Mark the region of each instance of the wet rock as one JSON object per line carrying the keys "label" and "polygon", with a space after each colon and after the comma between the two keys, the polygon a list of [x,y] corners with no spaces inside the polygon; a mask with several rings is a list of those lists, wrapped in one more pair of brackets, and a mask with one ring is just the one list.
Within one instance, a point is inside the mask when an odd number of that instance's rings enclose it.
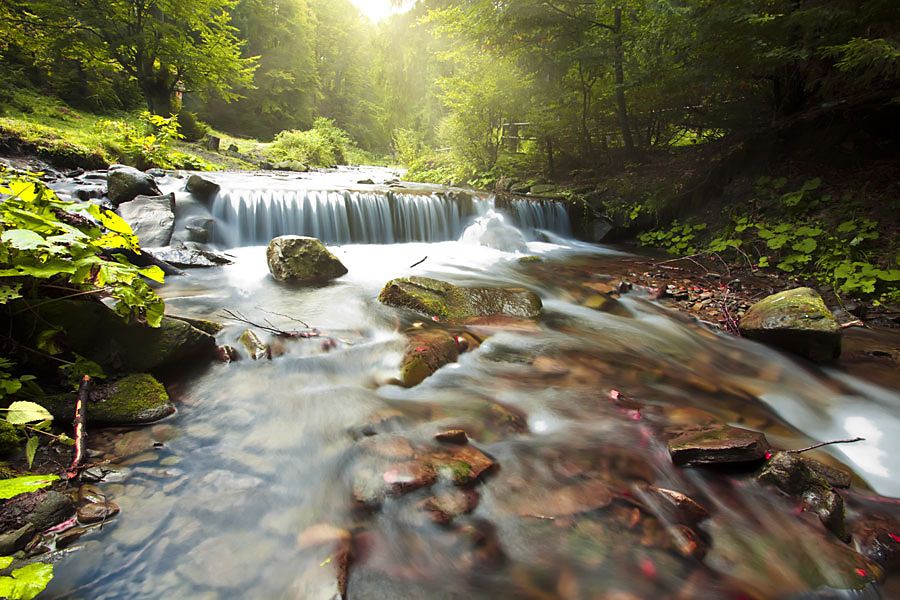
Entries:
{"label": "wet rock", "polygon": [[597,479],[558,486],[530,486],[517,490],[515,497],[511,499],[516,513],[522,517],[545,518],[555,518],[568,517],[606,508],[612,503],[613,495],[606,483]]}
{"label": "wet rock", "polygon": [[350,531],[325,523],[312,526],[306,529],[299,534],[297,539],[298,545],[301,549],[305,549],[328,544],[340,544],[349,543],[352,537]]}
{"label": "wet rock", "polygon": [[434,436],[437,441],[450,444],[464,445],[468,443],[468,437],[464,429],[451,429],[439,432]]}
{"label": "wet rock", "polygon": [[191,318],[173,315],[169,317],[171,318],[182,321],[201,331],[214,336],[221,332],[225,328],[222,324],[211,320]]}
{"label": "wet rock", "polygon": [[358,448],[364,453],[370,456],[375,456],[392,460],[410,460],[414,458],[416,454],[413,446],[407,439],[400,436],[392,435],[379,435],[361,440],[358,444]]}
{"label": "wet rock", "polygon": [[722,464],[752,462],[762,460],[770,447],[765,437],[762,433],[721,424],[709,424],[669,430],[668,450],[674,464],[680,466],[703,464]]}
{"label": "wet rock", "polygon": [[0,531],[5,533],[18,532],[27,524],[32,525],[37,532],[46,530],[68,519],[74,512],[74,504],[68,496],[53,490],[41,490],[41,491],[22,494],[7,500],[0,504]]}
{"label": "wet rock", "polygon": [[328,250],[322,242],[315,238],[296,236],[282,236],[274,239],[270,242],[267,251],[267,260],[270,272],[277,281],[289,281],[301,283],[311,283],[328,281],[345,275],[348,271],[344,265]]}
{"label": "wet rock", "polygon": [[646,487],[641,490],[642,495],[663,520],[689,526],[695,526],[710,517],[707,510],[691,498],[679,492],[663,488]]}
{"label": "wet rock", "polygon": [[770,296],[753,305],[741,320],[740,325],[741,333],[747,338],[771,345],[814,361],[824,362],[839,358],[841,351],[841,330],[838,323],[826,306],[820,295],[810,288],[797,288]]}
{"label": "wet rock", "polygon": [[843,540],[848,540],[845,524],[845,512],[843,499],[833,488],[824,476],[811,466],[812,461],[795,452],[775,452],[757,477],[760,482],[774,486],[787,494],[800,500],[803,510],[816,514],[827,529]]}
{"label": "wet rock", "polygon": [[244,348],[252,359],[256,361],[268,358],[271,358],[270,349],[268,345],[264,344],[254,332],[248,329],[243,332],[239,339]]}
{"label": "wet rock", "polygon": [[109,170],[107,178],[108,190],[108,195],[113,204],[118,205],[131,201],[140,195],[151,196],[160,196],[161,193],[154,178],[150,175],[134,168],[122,165],[112,165]]}
{"label": "wet rock", "polygon": [[472,512],[477,508],[480,498],[478,492],[473,489],[452,488],[440,491],[420,503],[420,508],[425,511],[433,522],[440,524],[447,524],[455,518]]}
{"label": "wet rock", "polygon": [[141,246],[145,248],[155,248],[168,246],[171,241],[175,224],[175,197],[173,193],[165,196],[138,196],[131,201],[119,206],[118,211],[121,217],[128,222],[139,241]]}
{"label": "wet rock", "polygon": [[38,531],[31,523],[26,523],[25,525],[11,532],[0,535],[0,555],[5,556],[9,556],[23,549],[32,539]]}
{"label": "wet rock", "polygon": [[207,179],[197,174],[193,174],[189,178],[186,184],[186,190],[202,202],[209,202],[220,192],[220,186],[214,182]]}
{"label": "wet rock", "polygon": [[234,347],[227,345],[223,346],[219,346],[216,351],[216,358],[220,362],[228,364],[240,360],[240,356],[238,352]]}
{"label": "wet rock", "polygon": [[407,308],[430,317],[436,317],[444,321],[460,322],[477,317],[486,317],[499,315],[529,319],[538,317],[541,313],[542,305],[540,298],[532,292],[519,288],[465,288],[435,279],[420,277],[410,277],[393,280],[386,285],[379,295],[379,301],[386,305],[401,308]]}
{"label": "wet rock", "polygon": [[[216,346],[215,338],[183,321],[166,317],[159,328],[152,328],[145,325],[128,323],[104,305],[97,303],[62,300],[42,306],[38,311],[42,320],[59,328],[64,332],[62,340],[64,347],[101,364],[109,373],[118,371],[135,372],[152,372],[174,367],[182,368],[198,359],[213,359]],[[23,318],[22,326],[29,326],[33,322]],[[65,417],[70,419],[72,412]]]}
{"label": "wet rock", "polygon": [[158,249],[153,251],[153,256],[159,260],[163,261],[175,267],[184,269],[195,268],[210,268],[232,264],[232,261],[226,256],[213,252],[196,248],[182,247],[167,247],[169,248]]}
{"label": "wet rock", "polygon": [[163,385],[149,374],[134,374],[114,382],[98,386],[91,394],[87,408],[87,412],[92,422],[113,425],[124,425],[150,423],[171,415],[175,410]]}
{"label": "wet rock", "polygon": [[401,362],[400,368],[402,384],[407,387],[412,387],[420,383],[447,364],[455,362],[459,357],[457,340],[445,330],[430,330],[416,333],[410,337],[408,348]]}
{"label": "wet rock", "polygon": [[861,554],[875,563],[896,568],[900,566],[900,521],[880,514],[872,514],[860,517],[853,521],[850,527],[850,531],[855,549]]}
{"label": "wet rock", "polygon": [[496,463],[488,456],[473,446],[468,445],[438,450],[432,454],[430,461],[435,471],[444,479],[456,485],[465,485],[473,482],[487,472],[495,467]]}
{"label": "wet rock", "polygon": [[84,504],[77,509],[76,514],[79,522],[83,524],[91,524],[106,521],[118,514],[121,511],[118,505],[109,501],[101,503],[96,503]]}

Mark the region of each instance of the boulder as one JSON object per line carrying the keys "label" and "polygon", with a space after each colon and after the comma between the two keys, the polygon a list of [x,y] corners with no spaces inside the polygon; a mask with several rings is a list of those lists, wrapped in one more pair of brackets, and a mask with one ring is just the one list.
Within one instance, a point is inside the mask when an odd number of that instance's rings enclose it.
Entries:
{"label": "boulder", "polygon": [[445,365],[454,362],[458,359],[459,353],[457,341],[450,333],[441,330],[422,331],[410,337],[408,348],[401,362],[401,381],[404,386],[411,387],[417,385]]}
{"label": "boulder", "polygon": [[4,501],[0,507],[0,533],[19,532],[25,525],[31,525],[37,532],[41,532],[62,522],[74,514],[75,509],[74,504],[68,496],[53,490],[40,490],[19,495]]}
{"label": "boulder", "polygon": [[349,270],[316,238],[296,236],[282,236],[271,240],[267,250],[267,261],[270,272],[277,281],[290,281],[302,283],[311,283],[328,281],[345,275]]}
{"label": "boulder", "polygon": [[113,165],[109,170],[107,179],[108,195],[113,204],[117,205],[131,201],[140,195],[153,196],[158,196],[162,195],[154,178],[150,175],[134,168],[122,165]]}
{"label": "boulder", "polygon": [[208,202],[215,198],[221,188],[217,183],[204,178],[197,174],[193,174],[189,178],[186,185],[186,190],[196,198],[202,202]]}
{"label": "boulder", "polygon": [[118,210],[120,215],[132,228],[142,247],[149,248],[165,247],[170,244],[175,226],[175,197],[173,193],[165,196],[139,196],[129,202],[119,205]]}
{"label": "boulder", "polygon": [[770,448],[764,434],[723,424],[711,423],[713,424],[686,427],[669,430],[668,448],[673,464],[681,466],[703,464],[724,464],[762,461]]}
{"label": "boulder", "polygon": [[219,266],[233,264],[230,259],[220,254],[210,251],[186,247],[170,247],[158,250],[154,250],[153,255],[157,259],[170,265],[181,269],[198,268],[210,268]]}
{"label": "boulder", "polygon": [[541,313],[542,303],[538,295],[522,288],[464,288],[439,280],[422,277],[411,277],[392,280],[384,287],[378,298],[380,302],[389,306],[409,309],[419,313],[445,321],[458,322],[480,317],[503,316],[529,319],[538,317]]}
{"label": "boulder", "polygon": [[[134,374],[114,382],[102,384],[91,392],[86,408],[87,417],[92,423],[105,425],[120,426],[152,423],[172,414],[175,410],[163,385],[149,374]],[[37,401],[59,420],[69,420],[74,413],[75,403],[75,394],[59,394],[42,398]]]}
{"label": "boulder", "polygon": [[[214,359],[216,347],[215,338],[184,321],[165,317],[159,329],[140,324],[128,323],[103,304],[85,301],[63,300],[40,307],[38,311],[43,322],[54,326],[62,331],[63,346],[102,365],[108,373],[121,372],[153,372],[190,365],[193,360]],[[20,324],[23,328],[31,325],[25,320]]]}
{"label": "boulder", "polygon": [[207,134],[207,135],[203,142],[204,148],[210,151],[215,152],[220,152],[221,140],[218,136]]}
{"label": "boulder", "polygon": [[771,345],[814,361],[824,362],[839,358],[841,351],[841,332],[840,325],[826,306],[820,295],[810,288],[797,288],[772,295],[753,305],[740,321],[740,332],[747,338]]}

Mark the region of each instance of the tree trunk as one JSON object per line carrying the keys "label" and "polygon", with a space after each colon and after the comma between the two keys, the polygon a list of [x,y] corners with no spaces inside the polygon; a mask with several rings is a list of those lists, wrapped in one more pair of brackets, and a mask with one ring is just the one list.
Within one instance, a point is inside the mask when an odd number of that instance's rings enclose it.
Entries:
{"label": "tree trunk", "polygon": [[174,106],[174,100],[173,95],[168,89],[164,88],[151,86],[149,89],[145,86],[144,91],[144,95],[150,112],[157,115],[168,117],[175,113]]}
{"label": "tree trunk", "polygon": [[631,129],[624,86],[625,82],[624,73],[624,47],[622,29],[622,9],[617,7],[614,11],[614,25],[613,29],[614,43],[614,64],[617,110],[618,118],[626,152],[632,155],[634,148],[634,142]]}

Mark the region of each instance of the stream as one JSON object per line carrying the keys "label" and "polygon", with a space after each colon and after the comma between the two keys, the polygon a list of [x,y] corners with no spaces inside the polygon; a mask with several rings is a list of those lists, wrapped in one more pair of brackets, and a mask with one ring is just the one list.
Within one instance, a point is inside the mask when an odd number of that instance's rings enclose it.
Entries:
{"label": "stream", "polygon": [[[622,251],[571,240],[571,226],[560,204],[526,201],[499,207],[491,197],[440,188],[390,188],[388,173],[352,172],[351,180],[382,177],[373,184],[357,185],[342,173],[298,178],[234,174],[215,175],[223,189],[208,207],[187,197],[180,179],[167,181],[187,207],[178,219],[212,220],[211,245],[232,257],[235,264],[170,277],[162,290],[168,313],[225,322],[218,343],[238,347],[245,324],[223,321],[224,308],[286,330],[314,326],[330,339],[272,340],[273,360],[248,360],[190,370],[166,383],[179,412],[148,429],[98,431],[89,446],[116,461],[102,488],[122,509],[121,515],[62,551],[47,598],[300,598],[316,600],[338,597],[345,572],[348,599],[441,598],[879,598],[900,592],[895,579],[877,586],[847,545],[825,531],[817,520],[800,516],[789,498],[741,473],[673,466],[659,429],[713,419],[764,432],[774,447],[799,448],[820,441],[860,436],[867,441],[815,451],[816,459],[853,470],[855,486],[845,494],[849,520],[866,510],[899,516],[900,393],[835,367],[818,368],[758,344],[716,332],[651,300],[646,290],[623,295],[613,310],[594,310],[581,302],[584,283],[611,281]],[[474,331],[484,342],[411,390],[393,384],[406,343],[405,330],[445,326],[377,303],[376,296],[388,280],[409,274],[433,277],[460,285],[525,287],[541,295],[544,315],[534,324],[488,324]],[[374,470],[388,477],[413,456],[439,448],[435,433],[463,428],[474,446],[497,465],[464,490],[442,481],[361,507],[357,488]],[[285,232],[319,236],[350,271],[332,284],[308,287],[281,286],[268,275],[264,244]],[[710,517],[691,532],[650,497],[656,487],[687,494],[706,508]],[[456,507],[450,520],[432,519],[435,501]],[[614,391],[634,402],[616,402]]]}

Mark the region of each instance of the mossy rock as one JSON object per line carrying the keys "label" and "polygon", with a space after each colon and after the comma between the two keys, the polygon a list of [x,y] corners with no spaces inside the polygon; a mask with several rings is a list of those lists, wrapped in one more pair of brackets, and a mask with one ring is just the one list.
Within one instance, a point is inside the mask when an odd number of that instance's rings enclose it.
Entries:
{"label": "mossy rock", "polygon": [[271,240],[267,250],[267,263],[272,276],[278,281],[286,282],[309,283],[325,282],[345,275],[349,270],[329,251],[321,241],[315,238],[298,236],[282,236]]}
{"label": "mossy rock", "polygon": [[191,318],[173,315],[171,318],[184,322],[203,332],[213,336],[217,335],[224,329],[224,325],[220,323],[211,320]]}
{"label": "mossy rock", "polygon": [[496,316],[501,315],[529,319],[538,317],[542,310],[542,303],[538,295],[522,288],[466,288],[453,285],[439,280],[422,277],[398,278],[388,283],[379,295],[379,301],[389,306],[409,309],[429,317],[436,317],[442,321],[459,322],[478,317]]}
{"label": "mossy rock", "polygon": [[[198,360],[207,360],[214,357],[216,348],[215,337],[182,320],[165,316],[159,328],[127,323],[103,304],[91,302],[61,301],[45,305],[38,310],[43,328],[49,323],[62,330],[61,341],[64,347],[100,364],[108,373],[123,372],[157,372],[173,368],[181,368]],[[23,330],[31,325],[23,320]]]}
{"label": "mossy rock", "polygon": [[0,420],[0,456],[7,456],[16,452],[22,447],[22,440],[18,430],[4,419]]}
{"label": "mossy rock", "polygon": [[[151,423],[171,415],[175,410],[163,385],[149,374],[133,374],[114,382],[101,384],[92,391],[86,407],[86,416],[89,423],[107,425],[133,425]],[[76,398],[74,393],[45,396],[35,401],[43,406],[60,422],[70,422],[74,414]]]}
{"label": "mossy rock", "polygon": [[445,365],[456,361],[459,355],[457,341],[449,332],[438,330],[419,332],[410,338],[409,346],[401,362],[401,381],[405,387],[412,387],[419,384]]}
{"label": "mossy rock", "polygon": [[840,325],[826,306],[820,295],[810,288],[796,288],[772,295],[753,305],[742,319],[740,325],[740,331],[746,338],[765,343],[818,362],[825,362],[839,358],[841,351],[841,332]]}

